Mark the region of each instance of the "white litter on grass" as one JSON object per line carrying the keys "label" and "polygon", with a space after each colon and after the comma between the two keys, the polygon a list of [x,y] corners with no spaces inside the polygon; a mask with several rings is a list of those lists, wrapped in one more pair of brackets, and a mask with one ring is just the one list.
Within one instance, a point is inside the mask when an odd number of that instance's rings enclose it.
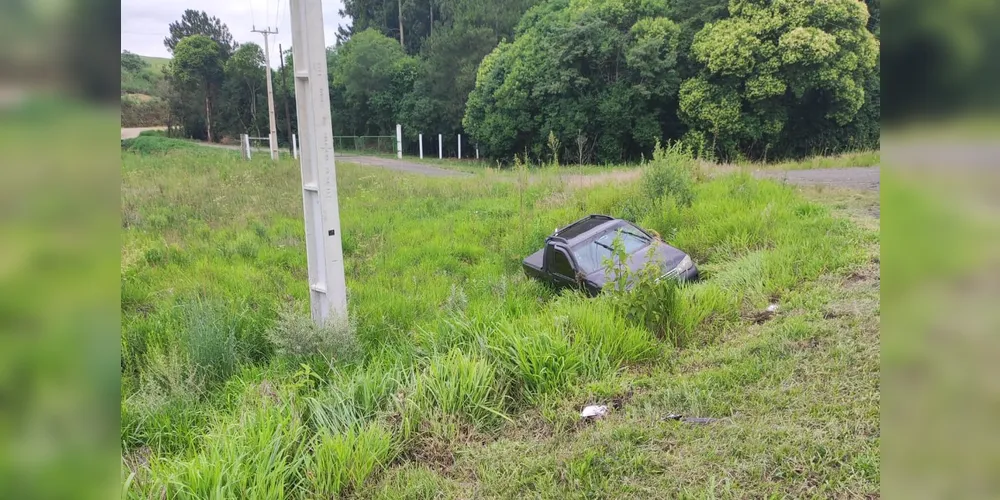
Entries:
{"label": "white litter on grass", "polygon": [[580,416],[585,419],[590,418],[600,418],[604,416],[608,413],[608,407],[604,405],[590,405],[583,409]]}
{"label": "white litter on grass", "polygon": [[766,309],[767,312],[772,313],[776,313],[779,309],[779,305],[775,303],[776,304],[770,304]]}

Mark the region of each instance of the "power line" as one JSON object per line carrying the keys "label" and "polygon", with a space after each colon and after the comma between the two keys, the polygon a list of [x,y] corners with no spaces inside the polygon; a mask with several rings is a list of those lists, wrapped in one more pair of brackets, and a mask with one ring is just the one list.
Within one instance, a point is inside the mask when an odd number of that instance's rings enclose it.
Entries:
{"label": "power line", "polygon": [[282,1],[283,0],[279,0],[276,2],[275,19],[275,23],[276,29],[281,26],[280,25],[280,16],[279,14]]}

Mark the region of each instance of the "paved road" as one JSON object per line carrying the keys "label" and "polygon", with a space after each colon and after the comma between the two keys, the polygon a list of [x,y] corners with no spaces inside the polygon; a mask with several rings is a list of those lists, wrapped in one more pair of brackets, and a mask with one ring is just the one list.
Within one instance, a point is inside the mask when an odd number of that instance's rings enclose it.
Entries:
{"label": "paved road", "polygon": [[467,176],[472,175],[467,173],[459,171],[444,169],[426,164],[403,160],[377,157],[363,156],[345,156],[337,155],[337,161],[367,166],[371,166],[385,168],[391,170],[418,174],[427,176],[440,177],[446,177]]}

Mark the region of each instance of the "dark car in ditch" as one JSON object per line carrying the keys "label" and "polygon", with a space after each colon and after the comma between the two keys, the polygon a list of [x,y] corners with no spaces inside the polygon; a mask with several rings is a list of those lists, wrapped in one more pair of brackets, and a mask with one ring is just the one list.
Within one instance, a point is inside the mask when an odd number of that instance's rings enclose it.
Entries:
{"label": "dark car in ditch", "polygon": [[550,283],[558,287],[577,287],[592,295],[598,294],[615,276],[610,275],[605,262],[613,257],[613,241],[619,237],[628,256],[625,263],[631,271],[636,272],[643,269],[651,259],[662,272],[658,279],[676,279],[684,281],[697,279],[698,271],[690,257],[684,252],[665,243],[659,238],[628,221],[604,215],[590,215],[556,231],[553,235],[546,238],[544,247],[523,260],[523,268],[528,276]]}

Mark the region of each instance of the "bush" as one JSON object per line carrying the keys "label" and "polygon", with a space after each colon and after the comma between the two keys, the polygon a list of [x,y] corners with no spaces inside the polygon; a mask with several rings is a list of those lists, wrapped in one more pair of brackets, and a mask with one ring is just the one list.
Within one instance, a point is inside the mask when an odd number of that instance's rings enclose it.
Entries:
{"label": "bush", "polygon": [[158,136],[139,135],[141,136],[131,139],[125,139],[121,140],[121,150],[143,155],[156,154],[162,154],[176,150],[188,150],[201,147],[191,142],[182,140]]}
{"label": "bush", "polygon": [[647,163],[643,171],[641,183],[643,193],[647,198],[655,200],[665,196],[673,197],[681,205],[690,206],[694,198],[693,185],[701,176],[697,162],[689,149],[682,142],[669,143],[663,148],[658,141],[653,154],[653,159]]}
{"label": "bush", "polygon": [[279,319],[269,331],[267,335],[279,354],[295,357],[321,356],[331,362],[349,362],[355,360],[361,352],[354,333],[356,325],[349,319],[333,319],[322,325],[315,324],[311,318],[289,309],[279,312]]}
{"label": "bush", "polygon": [[[658,337],[669,341],[676,346],[682,346],[686,340],[674,326],[673,321],[679,314],[678,284],[675,279],[659,279],[663,271],[653,259],[649,259],[644,267],[637,272],[630,271],[628,261],[629,257],[619,236],[612,241],[613,254],[611,259],[606,259],[604,263],[608,276],[612,277],[610,295],[612,302],[624,317],[636,324],[642,325]],[[655,253],[655,244],[649,251]]]}

